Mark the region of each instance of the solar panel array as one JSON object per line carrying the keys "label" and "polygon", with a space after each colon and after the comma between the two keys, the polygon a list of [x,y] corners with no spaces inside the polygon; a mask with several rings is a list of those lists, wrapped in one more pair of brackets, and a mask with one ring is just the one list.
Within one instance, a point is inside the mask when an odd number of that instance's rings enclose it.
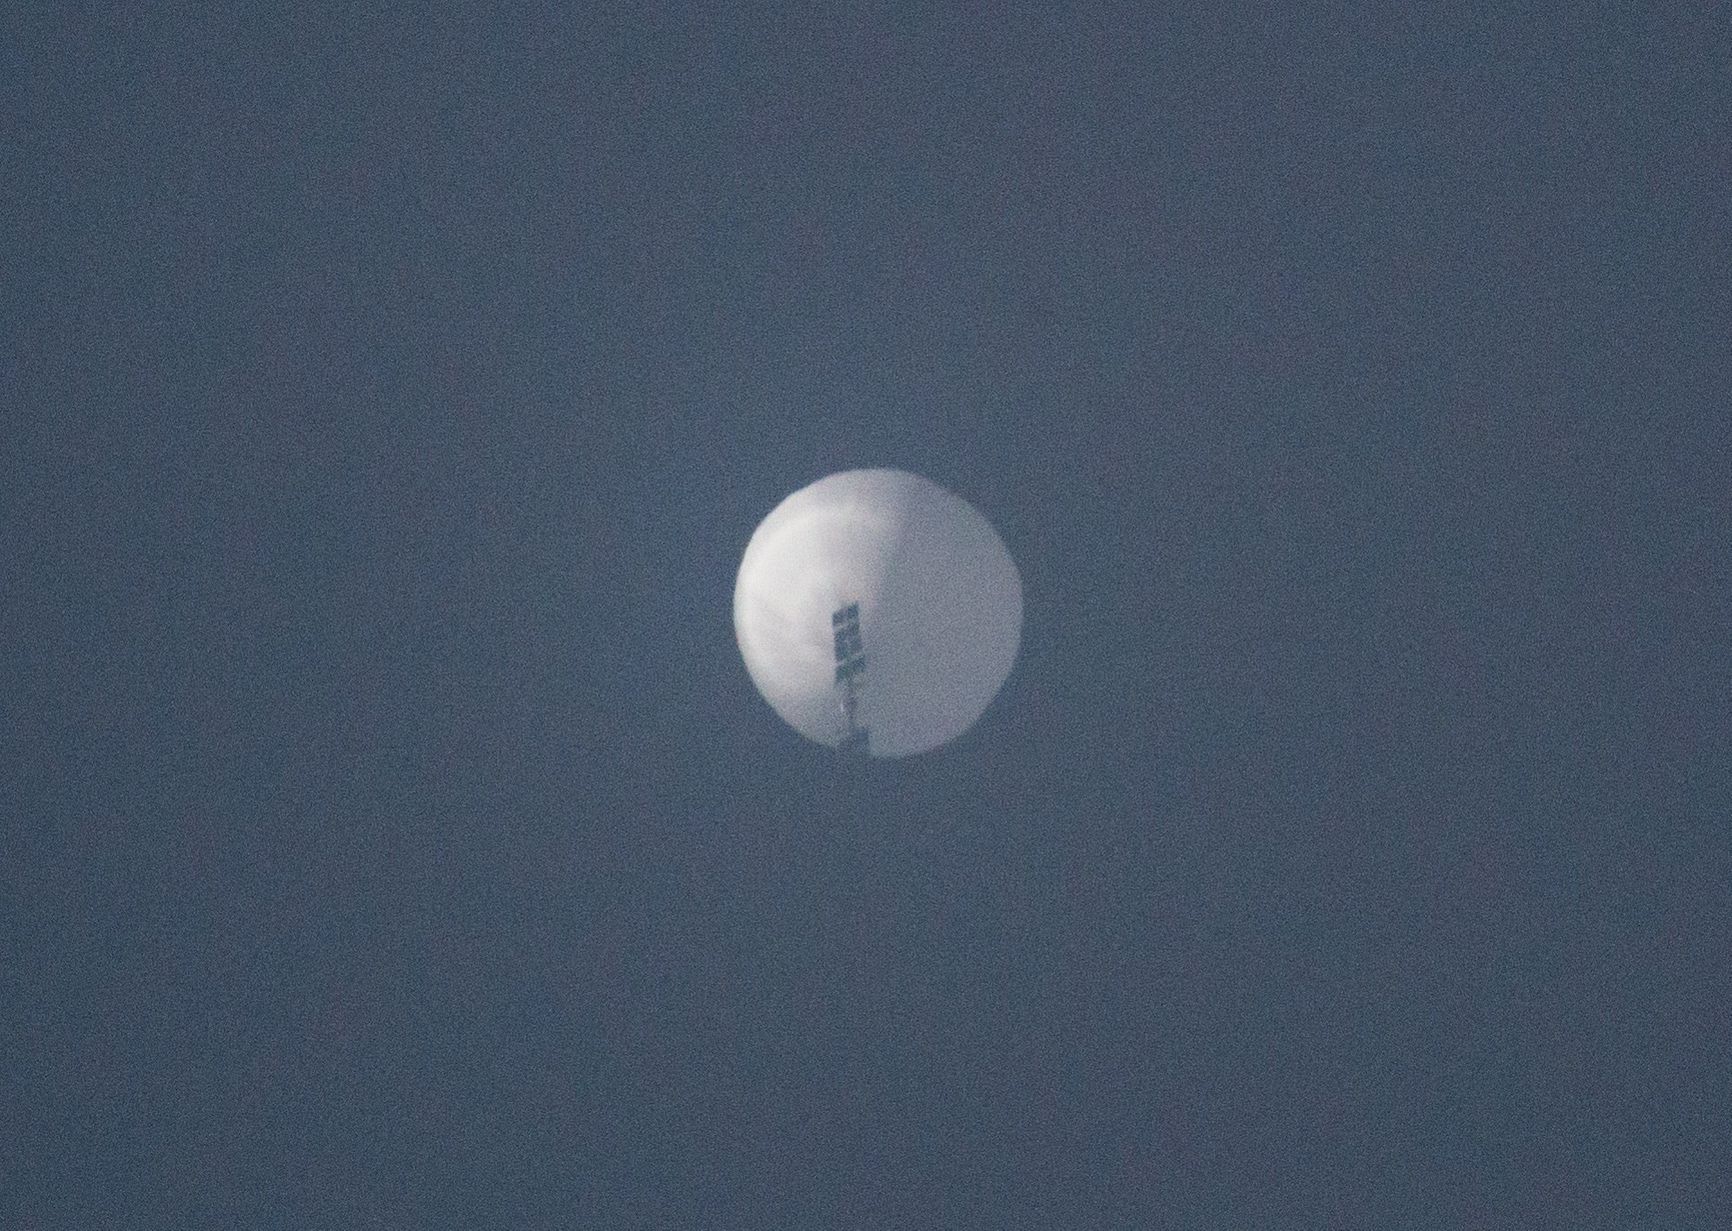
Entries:
{"label": "solar panel array", "polygon": [[841,747],[864,752],[868,750],[868,730],[859,725],[857,713],[859,693],[864,684],[866,659],[859,621],[859,603],[851,603],[833,612],[832,621],[837,684],[843,687],[842,709],[848,725],[848,732]]}

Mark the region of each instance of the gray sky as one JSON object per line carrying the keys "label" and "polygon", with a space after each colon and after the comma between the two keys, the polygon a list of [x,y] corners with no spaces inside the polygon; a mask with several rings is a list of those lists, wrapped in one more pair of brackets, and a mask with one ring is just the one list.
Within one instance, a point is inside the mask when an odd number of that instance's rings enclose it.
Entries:
{"label": "gray sky", "polygon": [[[1724,19],[1632,7],[1555,18],[1343,8],[932,12],[868,3],[843,15],[458,3],[439,16],[307,3],[223,15],[38,4],[0,18],[0,423],[0,1222],[17,1227],[1714,1227],[1732,1220],[1732,765],[1730,51]],[[752,527],[785,495],[828,471],[900,465],[958,492],[994,521],[1024,574],[1024,655],[982,723],[944,752],[902,763],[854,764],[795,737],[756,696],[732,643],[732,576]]]}

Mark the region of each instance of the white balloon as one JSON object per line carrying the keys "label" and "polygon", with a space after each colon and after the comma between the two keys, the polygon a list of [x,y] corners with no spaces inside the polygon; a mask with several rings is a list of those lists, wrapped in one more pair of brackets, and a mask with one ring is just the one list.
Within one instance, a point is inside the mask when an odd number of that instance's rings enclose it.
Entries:
{"label": "white balloon", "polygon": [[799,733],[824,745],[855,747],[880,757],[899,757],[934,749],[963,733],[977,720],[1006,680],[1019,648],[1023,592],[1018,571],[997,532],[972,505],[920,476],[894,469],[864,469],[833,474],[790,495],[758,526],[745,551],[736,582],[734,606],[735,633],[749,674],[766,701]]}

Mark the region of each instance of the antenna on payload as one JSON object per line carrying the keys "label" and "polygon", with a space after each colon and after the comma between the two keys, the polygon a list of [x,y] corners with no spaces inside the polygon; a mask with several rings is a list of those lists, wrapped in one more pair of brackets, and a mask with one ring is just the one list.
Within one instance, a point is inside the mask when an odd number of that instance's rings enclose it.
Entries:
{"label": "antenna on payload", "polygon": [[869,730],[860,724],[858,710],[860,693],[864,686],[866,661],[859,623],[859,606],[856,601],[838,609],[832,615],[834,650],[836,662],[835,681],[841,692],[841,709],[847,725],[847,733],[840,745],[843,750],[869,754]]}

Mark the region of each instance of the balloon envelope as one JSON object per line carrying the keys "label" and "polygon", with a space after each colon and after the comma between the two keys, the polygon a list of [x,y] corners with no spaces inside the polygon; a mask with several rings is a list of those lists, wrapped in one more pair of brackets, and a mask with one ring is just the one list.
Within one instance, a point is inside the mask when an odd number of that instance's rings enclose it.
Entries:
{"label": "balloon envelope", "polygon": [[898,469],[868,469],[836,473],[794,493],[773,510],[750,539],[736,580],[734,624],[742,656],[757,689],[784,720],[806,737],[830,746],[850,746],[884,758],[929,751],[961,734],[976,721],[1008,676],[1019,646],[1022,614],[1021,578],[1001,539],[982,515],[965,501],[924,478]]}

